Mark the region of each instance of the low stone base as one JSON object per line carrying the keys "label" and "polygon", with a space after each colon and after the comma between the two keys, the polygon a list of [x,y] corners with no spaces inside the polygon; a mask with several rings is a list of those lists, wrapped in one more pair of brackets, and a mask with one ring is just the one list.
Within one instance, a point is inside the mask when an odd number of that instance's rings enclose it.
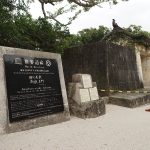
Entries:
{"label": "low stone base", "polygon": [[113,104],[126,107],[131,108],[133,108],[143,105],[150,103],[150,94],[145,94],[141,93],[135,94],[137,93],[118,93],[109,97],[109,103],[112,104]]}
{"label": "low stone base", "polygon": [[104,100],[104,103],[107,104],[109,103],[109,97],[107,96],[101,97],[101,99]]}
{"label": "low stone base", "polygon": [[106,112],[104,100],[100,99],[101,100],[96,100],[88,102],[83,103],[82,106],[80,106],[73,100],[69,100],[69,107],[71,114],[72,114],[77,117],[84,119],[89,118],[95,118],[105,114]]}

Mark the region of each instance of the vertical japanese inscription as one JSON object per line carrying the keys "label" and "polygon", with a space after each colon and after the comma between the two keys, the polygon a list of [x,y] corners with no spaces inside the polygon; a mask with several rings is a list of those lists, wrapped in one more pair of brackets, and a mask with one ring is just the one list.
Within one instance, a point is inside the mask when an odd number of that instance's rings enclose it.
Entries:
{"label": "vertical japanese inscription", "polygon": [[54,59],[32,58],[34,57],[25,57],[13,55],[4,55],[5,71],[6,76],[7,94],[8,99],[9,117],[10,122],[26,119],[43,115],[51,114],[64,111],[63,101],[62,96],[59,75],[57,61]]}

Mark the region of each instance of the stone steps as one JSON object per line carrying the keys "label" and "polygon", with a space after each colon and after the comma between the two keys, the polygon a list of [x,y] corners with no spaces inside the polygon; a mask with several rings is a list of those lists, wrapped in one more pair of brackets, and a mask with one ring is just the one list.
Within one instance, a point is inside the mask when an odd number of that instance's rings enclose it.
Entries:
{"label": "stone steps", "polygon": [[137,93],[139,94],[135,93],[116,93],[116,94],[109,97],[109,99],[108,103],[111,104],[117,105],[130,108],[133,108],[143,105],[150,103],[150,93],[145,94],[143,93]]}

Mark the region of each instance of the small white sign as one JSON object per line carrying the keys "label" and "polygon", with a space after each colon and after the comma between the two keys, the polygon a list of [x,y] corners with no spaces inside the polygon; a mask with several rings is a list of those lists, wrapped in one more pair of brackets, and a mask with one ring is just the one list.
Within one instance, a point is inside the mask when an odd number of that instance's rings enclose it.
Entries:
{"label": "small white sign", "polygon": [[90,101],[90,97],[88,89],[79,89],[80,96],[81,100],[81,104],[82,102],[86,102]]}
{"label": "small white sign", "polygon": [[92,87],[92,83],[91,76],[89,75],[82,75],[82,83],[84,88],[91,88]]}
{"label": "small white sign", "polygon": [[97,87],[93,87],[95,88],[89,88],[89,91],[91,100],[98,100],[99,99],[98,90],[97,92]]}

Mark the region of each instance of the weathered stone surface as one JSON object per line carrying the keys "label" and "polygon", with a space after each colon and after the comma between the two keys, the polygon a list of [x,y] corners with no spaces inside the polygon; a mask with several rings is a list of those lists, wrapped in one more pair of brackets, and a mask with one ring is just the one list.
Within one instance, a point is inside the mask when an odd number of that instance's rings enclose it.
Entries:
{"label": "weathered stone surface", "polygon": [[87,89],[83,89],[81,83],[69,83],[68,93],[68,97],[72,99],[77,102],[78,105],[82,105],[82,103],[89,101],[90,101],[90,99],[89,90]]}
{"label": "weathered stone surface", "polygon": [[78,88],[83,88],[81,83],[71,82],[73,83],[68,83],[68,93],[67,91],[68,95],[68,98],[72,98],[74,95],[77,87]]}
{"label": "weathered stone surface", "polygon": [[81,99],[81,101],[82,103],[90,101],[90,97],[88,89],[78,89],[79,91],[79,95]]}
{"label": "weathered stone surface", "polygon": [[[141,81],[141,78],[139,78],[139,71],[137,65],[136,57],[135,52],[131,50],[121,46],[112,43],[98,42],[99,43],[94,43],[65,50],[63,57],[63,65],[66,85],[68,85],[68,83],[72,81],[71,76],[76,73],[79,72],[82,74],[90,74],[92,78],[92,80],[96,82],[97,84],[97,88],[100,89],[104,89],[125,90],[133,90],[144,87]],[[108,96],[110,92],[100,92],[99,90],[99,95],[102,96]],[[144,75],[148,76],[147,74]]]}
{"label": "weathered stone surface", "polygon": [[104,103],[107,104],[109,103],[109,97],[107,96],[101,97],[101,99],[104,100]]}
{"label": "weathered stone surface", "polygon": [[97,92],[97,87],[92,87],[94,88],[89,88],[89,91],[91,100],[98,100],[99,99],[98,90]]}
{"label": "weathered stone surface", "polygon": [[78,105],[82,105],[82,103],[89,101],[90,101],[90,98],[88,89],[80,89],[76,88],[76,90],[74,96],[72,97],[74,101],[75,100],[78,104]]}
{"label": "weathered stone surface", "polygon": [[137,93],[118,93],[114,95],[109,97],[109,103],[112,104],[113,104],[126,107],[133,108],[149,103],[150,103],[150,94],[145,94],[141,93],[135,94]]}
{"label": "weathered stone surface", "polygon": [[83,86],[83,88],[88,88],[92,87],[92,80],[91,75],[87,74],[74,74],[72,77],[72,81],[75,82],[80,82]]}
{"label": "weathered stone surface", "polygon": [[81,106],[82,104],[82,103],[94,100],[98,100],[99,98],[98,92],[97,90],[97,86],[96,82],[92,82],[92,80],[91,75],[87,74],[78,74],[80,73],[72,75],[72,80],[73,82],[68,84],[68,96],[69,98],[75,100],[77,104]]}
{"label": "weathered stone surface", "polygon": [[81,82],[82,83],[84,88],[88,88],[92,87],[92,80],[91,75],[82,75]]}
{"label": "weathered stone surface", "polygon": [[105,103],[104,105],[104,100],[101,99],[93,101],[83,103],[82,106],[79,106],[75,101],[70,99],[69,102],[69,106],[71,114],[72,114],[77,117],[84,119],[89,118],[94,118],[105,114],[106,112]]}

